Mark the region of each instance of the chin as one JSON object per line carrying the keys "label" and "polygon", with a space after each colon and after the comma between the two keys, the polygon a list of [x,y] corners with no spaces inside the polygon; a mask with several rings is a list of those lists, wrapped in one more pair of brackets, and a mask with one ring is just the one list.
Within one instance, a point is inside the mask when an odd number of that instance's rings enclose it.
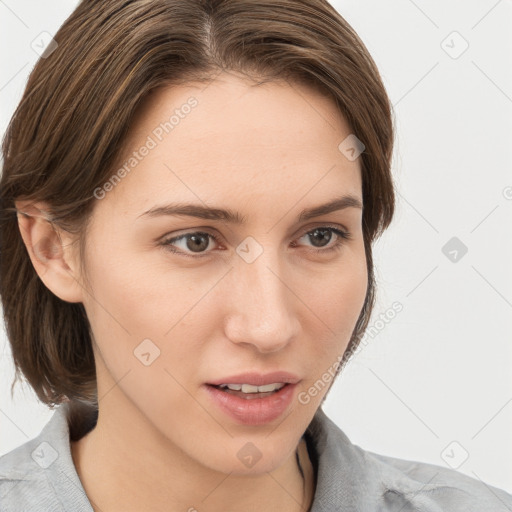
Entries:
{"label": "chin", "polygon": [[282,440],[277,439],[273,440],[263,438],[260,442],[256,437],[251,440],[250,436],[242,440],[239,438],[234,438],[222,446],[219,445],[220,452],[209,461],[204,461],[210,468],[223,473],[241,476],[255,476],[262,475],[275,470],[284,464],[294,452],[296,448],[296,444],[290,441],[289,446],[284,446]]}

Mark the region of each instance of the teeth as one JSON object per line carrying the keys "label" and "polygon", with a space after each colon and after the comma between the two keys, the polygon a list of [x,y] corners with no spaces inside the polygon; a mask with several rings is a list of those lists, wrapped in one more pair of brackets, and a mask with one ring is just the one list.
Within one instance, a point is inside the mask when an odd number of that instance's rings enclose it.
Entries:
{"label": "teeth", "polygon": [[247,384],[243,384],[241,388],[241,391],[244,393],[255,393],[259,392],[258,387],[258,386],[251,385]]}
{"label": "teeth", "polygon": [[221,387],[226,387],[232,390],[240,391],[242,389],[242,385],[238,384],[227,384],[229,385],[224,385]]}
{"label": "teeth", "polygon": [[281,389],[286,384],[282,383],[274,383],[266,385],[260,386],[256,386],[248,384],[223,384],[219,386],[222,388],[227,388],[231,390],[240,391],[244,393],[261,393],[270,392]]}
{"label": "teeth", "polygon": [[[285,385],[281,383],[272,383],[274,384],[270,384],[262,386],[258,386],[257,388],[258,392],[270,392],[275,390],[280,389]],[[241,389],[245,392],[243,388]]]}

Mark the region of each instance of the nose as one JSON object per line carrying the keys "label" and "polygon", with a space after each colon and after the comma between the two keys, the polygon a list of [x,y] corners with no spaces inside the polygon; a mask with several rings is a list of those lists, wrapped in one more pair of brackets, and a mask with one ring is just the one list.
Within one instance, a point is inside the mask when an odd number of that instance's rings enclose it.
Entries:
{"label": "nose", "polygon": [[281,351],[297,336],[299,329],[299,321],[294,312],[293,305],[297,301],[290,283],[282,276],[277,264],[270,264],[270,258],[264,258],[262,254],[257,260],[251,263],[240,261],[231,272],[230,281],[228,285],[230,289],[226,315],[225,332],[228,339],[234,343],[242,345],[250,345],[261,353],[269,353]]}

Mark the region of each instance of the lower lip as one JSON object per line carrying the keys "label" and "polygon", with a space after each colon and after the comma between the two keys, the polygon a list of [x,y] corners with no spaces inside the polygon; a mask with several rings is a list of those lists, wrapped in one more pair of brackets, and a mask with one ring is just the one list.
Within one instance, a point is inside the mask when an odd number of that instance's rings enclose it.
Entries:
{"label": "lower lip", "polygon": [[289,406],[292,400],[296,386],[296,384],[287,384],[281,389],[271,395],[261,398],[246,399],[223,391],[210,385],[205,386],[207,391],[214,402],[222,410],[239,423],[249,425],[263,425],[279,418]]}

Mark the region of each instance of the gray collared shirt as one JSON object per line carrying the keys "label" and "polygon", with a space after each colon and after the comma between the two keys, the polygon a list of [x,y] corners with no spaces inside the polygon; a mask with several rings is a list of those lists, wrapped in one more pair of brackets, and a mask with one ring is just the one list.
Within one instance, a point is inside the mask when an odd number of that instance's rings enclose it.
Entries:
{"label": "gray collared shirt", "polygon": [[[351,442],[341,429],[319,408],[305,434],[309,452],[317,477],[316,488],[311,512],[442,512],[512,512],[512,495],[502,490],[448,468],[430,464],[399,459],[366,451]],[[75,469],[71,454],[66,404],[61,404],[37,437],[0,457],[0,512],[94,512]]]}

